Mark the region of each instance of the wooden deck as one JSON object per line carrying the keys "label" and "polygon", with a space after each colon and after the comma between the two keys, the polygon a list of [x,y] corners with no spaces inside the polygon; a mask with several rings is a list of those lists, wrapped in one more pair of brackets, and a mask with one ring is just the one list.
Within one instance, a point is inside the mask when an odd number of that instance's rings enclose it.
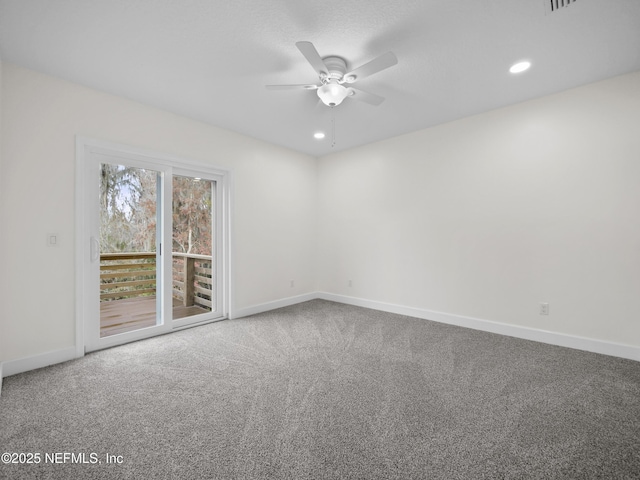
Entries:
{"label": "wooden deck", "polygon": [[[137,297],[120,300],[105,301],[100,303],[100,337],[108,336],[140,329],[152,326],[156,324],[156,296],[149,296],[147,297]],[[209,311],[198,306],[184,306],[180,300],[173,298],[173,319],[183,318],[207,312]]]}

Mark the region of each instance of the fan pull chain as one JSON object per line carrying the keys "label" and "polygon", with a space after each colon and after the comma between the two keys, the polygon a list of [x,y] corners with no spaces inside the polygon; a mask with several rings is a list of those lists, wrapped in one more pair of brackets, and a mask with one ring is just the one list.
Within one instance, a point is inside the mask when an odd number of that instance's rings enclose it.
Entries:
{"label": "fan pull chain", "polygon": [[332,121],[332,142],[331,147],[333,148],[335,145],[335,116],[334,107],[331,107]]}

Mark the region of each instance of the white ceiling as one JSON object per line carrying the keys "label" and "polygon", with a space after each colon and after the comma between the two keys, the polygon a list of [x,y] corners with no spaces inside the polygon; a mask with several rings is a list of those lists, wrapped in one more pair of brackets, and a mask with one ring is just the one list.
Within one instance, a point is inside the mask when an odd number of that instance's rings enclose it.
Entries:
{"label": "white ceiling", "polygon": [[[546,0],[233,0],[0,0],[0,57],[4,60],[316,156],[383,139],[621,74],[640,70],[640,0],[579,0],[550,14]],[[265,84],[317,83],[317,75],[295,46],[296,41],[312,41],[322,57],[336,55],[346,58],[349,67],[356,67],[390,50],[396,54],[399,64],[359,82],[354,86],[387,98],[378,108],[349,98],[333,110],[319,103],[315,91],[273,91],[264,89]],[[520,59],[530,59],[534,66],[525,74],[509,75],[509,66]],[[324,130],[328,137],[318,142],[311,134]],[[331,140],[332,113],[335,117],[335,147]]]}

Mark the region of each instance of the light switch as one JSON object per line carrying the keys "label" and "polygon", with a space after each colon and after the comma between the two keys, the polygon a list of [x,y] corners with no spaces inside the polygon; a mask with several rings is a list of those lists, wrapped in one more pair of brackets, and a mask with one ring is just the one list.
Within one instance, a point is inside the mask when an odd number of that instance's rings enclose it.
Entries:
{"label": "light switch", "polygon": [[47,245],[50,247],[57,247],[59,243],[58,234],[54,233],[51,233],[47,234]]}

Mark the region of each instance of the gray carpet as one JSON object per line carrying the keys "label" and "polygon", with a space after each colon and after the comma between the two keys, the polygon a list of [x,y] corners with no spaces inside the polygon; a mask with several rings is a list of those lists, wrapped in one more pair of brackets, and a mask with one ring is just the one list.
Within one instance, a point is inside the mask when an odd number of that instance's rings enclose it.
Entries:
{"label": "gray carpet", "polygon": [[[632,361],[572,350],[319,300],[239,320],[220,322],[91,354],[82,359],[6,378],[0,399],[0,452],[38,452],[43,456],[40,465],[0,465],[0,478],[66,478],[374,479],[495,479],[509,478],[564,479],[640,479],[640,363]],[[101,460],[101,464],[45,463],[45,453],[85,453],[85,461]],[[121,464],[106,464],[106,454],[123,456]]]}

